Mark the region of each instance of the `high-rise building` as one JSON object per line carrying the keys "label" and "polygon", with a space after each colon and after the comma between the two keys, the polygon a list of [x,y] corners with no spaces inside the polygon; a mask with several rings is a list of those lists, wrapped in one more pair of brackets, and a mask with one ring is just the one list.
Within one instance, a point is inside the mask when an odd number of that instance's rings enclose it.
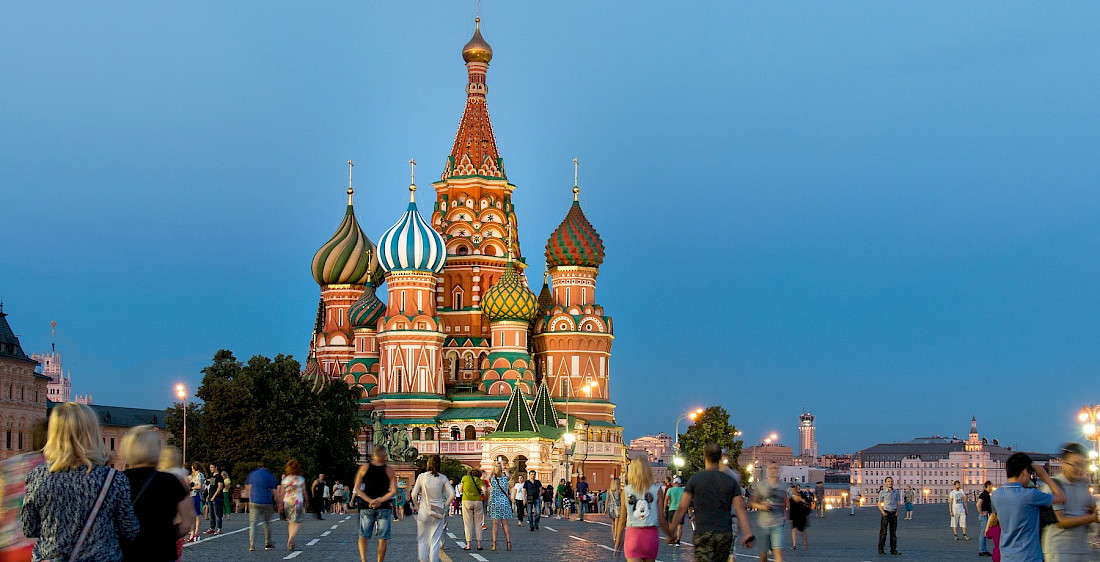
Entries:
{"label": "high-rise building", "polygon": [[[60,403],[72,401],[85,404],[92,404],[92,394],[78,394],[74,397],[72,393],[72,376],[71,369],[67,374],[63,368],[60,354],[56,349],[56,343],[51,341],[51,348],[49,352],[32,354],[32,358],[39,364],[39,373],[46,376],[50,379],[47,385],[47,398],[52,402]],[[51,336],[55,333],[57,322],[51,322]]]}
{"label": "high-rise building", "polygon": [[[595,299],[596,278],[605,255],[603,243],[581,209],[577,181],[572,187],[573,203],[544,248],[548,275],[538,296],[529,288],[519,241],[517,211],[511,199],[516,186],[507,178],[487,110],[487,71],[494,52],[480,32],[478,19],[473,36],[461,52],[467,71],[464,111],[439,181],[432,183],[434,199],[429,220],[419,213],[414,173],[408,207],[398,221],[372,244],[356,220],[350,172],[346,212],[334,235],[315,253],[311,272],[322,290],[305,375],[318,383],[341,380],[359,390],[361,410],[374,421],[359,434],[360,453],[366,455],[380,437],[404,436],[419,453],[439,453],[487,470],[499,456],[537,472],[543,482],[584,474],[594,488],[606,487],[610,475],[619,471],[625,457],[621,428],[616,422],[608,388],[613,321]],[[385,300],[375,293],[385,283]]]}
{"label": "high-rise building", "polygon": [[816,438],[816,428],[814,423],[815,417],[804,409],[799,418],[799,446],[797,456],[803,457],[811,460],[811,464],[816,461],[819,453]]}

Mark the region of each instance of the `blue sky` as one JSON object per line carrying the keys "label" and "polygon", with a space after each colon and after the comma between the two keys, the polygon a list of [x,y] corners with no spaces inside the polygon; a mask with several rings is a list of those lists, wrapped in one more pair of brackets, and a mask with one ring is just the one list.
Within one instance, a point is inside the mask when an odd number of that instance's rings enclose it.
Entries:
{"label": "blue sky", "polygon": [[[544,241],[569,208],[573,156],[581,160],[582,205],[608,246],[596,296],[616,320],[612,393],[628,437],[671,429],[678,413],[697,406],[724,405],[749,442],[775,430],[791,444],[802,404],[817,416],[822,451],[837,452],[928,434],[963,435],[973,414],[983,434],[1026,449],[1050,450],[1078,435],[1074,416],[1084,402],[1097,402],[1100,255],[1098,177],[1100,7],[1093,3],[846,3],[485,2],[482,32],[496,51],[488,76],[490,112],[518,208],[521,240],[532,284],[539,283]],[[466,75],[458,52],[473,31],[474,2],[341,3],[233,2],[166,4],[36,2],[0,4],[0,210],[0,295],[27,352],[49,348],[49,321],[59,322],[57,343],[78,392],[93,392],[96,403],[163,408],[176,381],[198,384],[200,370],[220,347],[248,355],[305,354],[318,296],[308,263],[342,216],[347,159],[355,159],[358,219],[374,241],[404,210],[408,158],[417,158],[421,186],[439,177],[461,116]]]}

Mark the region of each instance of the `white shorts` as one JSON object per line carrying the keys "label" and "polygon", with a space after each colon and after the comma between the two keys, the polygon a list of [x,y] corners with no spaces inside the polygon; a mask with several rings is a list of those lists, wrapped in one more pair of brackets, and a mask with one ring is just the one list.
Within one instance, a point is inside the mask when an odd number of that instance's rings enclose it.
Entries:
{"label": "white shorts", "polygon": [[950,525],[952,528],[959,527],[966,528],[966,516],[965,512],[954,512],[950,519]]}

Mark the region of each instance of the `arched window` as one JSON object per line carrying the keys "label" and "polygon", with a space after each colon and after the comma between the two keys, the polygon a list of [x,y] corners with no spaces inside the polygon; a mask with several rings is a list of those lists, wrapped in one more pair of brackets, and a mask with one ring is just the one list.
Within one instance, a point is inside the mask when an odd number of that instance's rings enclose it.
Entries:
{"label": "arched window", "polygon": [[458,427],[456,426],[455,426],[451,428],[451,438],[454,442],[461,439],[461,433]]}
{"label": "arched window", "polygon": [[430,427],[425,430],[425,439],[428,440],[434,440],[435,438],[435,429]]}
{"label": "arched window", "polygon": [[484,254],[490,256],[496,256],[496,250],[494,247],[490,246],[486,246],[484,250]]}
{"label": "arched window", "polygon": [[465,440],[476,440],[476,430],[472,425],[468,425],[465,429]]}
{"label": "arched window", "polygon": [[412,433],[412,440],[421,440],[421,429],[419,428],[413,428]]}
{"label": "arched window", "polygon": [[456,288],[453,295],[453,310],[461,310],[463,307],[463,292],[459,289]]}
{"label": "arched window", "polygon": [[457,255],[463,256],[468,255],[469,251],[469,250],[465,245],[461,245],[457,247],[457,252],[456,250]]}

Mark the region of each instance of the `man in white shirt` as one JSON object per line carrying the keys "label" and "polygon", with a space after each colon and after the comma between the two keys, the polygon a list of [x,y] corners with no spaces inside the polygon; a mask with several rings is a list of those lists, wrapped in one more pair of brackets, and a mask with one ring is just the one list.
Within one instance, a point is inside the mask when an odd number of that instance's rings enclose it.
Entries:
{"label": "man in white shirt", "polygon": [[518,525],[522,525],[525,513],[524,508],[525,507],[526,493],[524,486],[525,480],[525,475],[521,474],[518,477],[518,481],[513,486],[513,495],[515,503],[518,520]]}
{"label": "man in white shirt", "polygon": [[954,483],[954,489],[948,494],[948,502],[950,522],[955,540],[959,540],[957,527],[961,527],[964,539],[969,540],[966,529],[966,517],[967,513],[966,504],[966,493],[961,490],[961,482],[957,480]]}

